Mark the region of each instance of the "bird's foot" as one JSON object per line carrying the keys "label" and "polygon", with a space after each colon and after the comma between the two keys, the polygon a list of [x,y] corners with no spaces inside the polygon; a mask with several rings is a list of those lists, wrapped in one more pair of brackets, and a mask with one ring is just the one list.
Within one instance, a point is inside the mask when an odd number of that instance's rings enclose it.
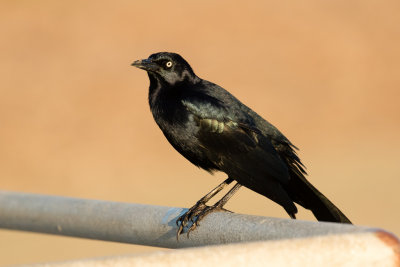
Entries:
{"label": "bird's foot", "polygon": [[190,232],[191,232],[196,229],[196,227],[200,225],[199,222],[210,213],[220,211],[226,211],[231,212],[221,207],[223,206],[218,203],[218,202],[215,204],[211,206],[207,206],[204,202],[201,201],[197,202],[197,203],[181,216],[178,218],[176,222],[179,227],[177,233],[177,238],[178,240],[180,234],[183,232],[184,228],[188,226],[189,221],[192,223],[187,231],[187,236],[189,237]]}

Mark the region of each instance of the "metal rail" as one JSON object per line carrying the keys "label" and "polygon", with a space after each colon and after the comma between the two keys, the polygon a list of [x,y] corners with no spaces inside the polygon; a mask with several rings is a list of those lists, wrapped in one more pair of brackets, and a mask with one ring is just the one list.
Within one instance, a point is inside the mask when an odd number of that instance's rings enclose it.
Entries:
{"label": "metal rail", "polygon": [[177,227],[175,221],[186,209],[169,207],[103,201],[31,194],[0,191],[0,228],[37,232],[135,244],[169,248],[177,248],[254,241],[298,238],[334,234],[356,233],[363,232],[373,232],[377,229],[342,224],[313,222],[245,215],[226,212],[217,212],[209,215],[201,222],[201,226],[191,233],[189,238],[183,234],[177,242],[176,235]]}

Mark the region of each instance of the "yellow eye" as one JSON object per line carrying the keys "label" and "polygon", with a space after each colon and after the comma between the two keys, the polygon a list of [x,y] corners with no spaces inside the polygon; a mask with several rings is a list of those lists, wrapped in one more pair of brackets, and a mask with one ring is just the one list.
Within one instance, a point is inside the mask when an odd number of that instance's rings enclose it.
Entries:
{"label": "yellow eye", "polygon": [[172,62],[170,61],[169,60],[166,64],[166,67],[169,68],[172,66]]}

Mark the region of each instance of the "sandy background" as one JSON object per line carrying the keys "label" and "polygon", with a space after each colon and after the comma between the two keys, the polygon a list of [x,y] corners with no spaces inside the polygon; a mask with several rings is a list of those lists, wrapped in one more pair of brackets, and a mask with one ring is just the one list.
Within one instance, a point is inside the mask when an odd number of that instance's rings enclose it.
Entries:
{"label": "sandy background", "polygon": [[[170,147],[153,120],[147,104],[148,77],[143,71],[130,67],[131,62],[159,51],[173,51],[182,54],[190,63],[199,76],[220,84],[278,127],[301,149],[300,156],[308,168],[310,181],[333,201],[356,224],[381,227],[400,235],[399,190],[400,166],[399,161],[400,135],[400,30],[399,1],[310,1],[305,2],[255,1],[250,5],[248,1],[144,1],[3,1],[0,7],[0,189],[36,193],[173,206],[189,207],[226,177],[222,174],[212,176],[194,167]],[[153,248],[0,230],[0,265],[68,259],[149,251]],[[243,188],[227,205],[236,212],[288,218],[283,210],[269,200]],[[307,211],[300,210],[299,219],[314,219]]]}

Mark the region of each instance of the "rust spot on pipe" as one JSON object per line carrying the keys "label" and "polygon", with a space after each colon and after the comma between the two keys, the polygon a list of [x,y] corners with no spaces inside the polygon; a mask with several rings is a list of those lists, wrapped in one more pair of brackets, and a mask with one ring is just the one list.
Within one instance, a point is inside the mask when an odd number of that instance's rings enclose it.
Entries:
{"label": "rust spot on pipe", "polygon": [[380,231],[375,232],[376,237],[382,241],[386,245],[392,249],[394,254],[395,259],[394,260],[395,266],[400,266],[400,241],[396,236],[391,233],[382,230],[378,230]]}

